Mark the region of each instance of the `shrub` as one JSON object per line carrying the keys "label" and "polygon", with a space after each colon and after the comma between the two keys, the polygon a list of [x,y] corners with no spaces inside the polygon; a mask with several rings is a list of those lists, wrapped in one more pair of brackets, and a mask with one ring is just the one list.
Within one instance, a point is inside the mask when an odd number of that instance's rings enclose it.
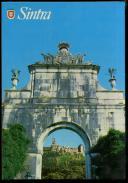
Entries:
{"label": "shrub", "polygon": [[29,141],[26,135],[24,127],[20,124],[15,124],[13,125],[9,125],[9,128],[7,129],[3,129],[2,132],[2,179],[14,179],[15,175],[16,177],[17,173],[19,173],[23,166],[23,164],[25,160],[27,153],[27,149],[29,142]]}

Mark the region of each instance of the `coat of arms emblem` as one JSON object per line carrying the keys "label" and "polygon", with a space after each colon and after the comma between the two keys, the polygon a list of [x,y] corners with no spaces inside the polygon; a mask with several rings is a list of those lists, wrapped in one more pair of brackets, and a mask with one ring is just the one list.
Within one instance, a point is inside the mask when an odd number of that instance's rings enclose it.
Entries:
{"label": "coat of arms emblem", "polygon": [[7,13],[7,17],[10,19],[14,19],[15,17],[15,11],[13,10],[8,10]]}

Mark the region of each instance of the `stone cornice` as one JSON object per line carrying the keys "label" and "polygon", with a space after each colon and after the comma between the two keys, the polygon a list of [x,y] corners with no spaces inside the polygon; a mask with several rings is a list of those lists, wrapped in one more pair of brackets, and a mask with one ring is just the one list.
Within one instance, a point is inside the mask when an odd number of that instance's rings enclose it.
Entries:
{"label": "stone cornice", "polygon": [[84,69],[88,70],[89,69],[97,71],[97,73],[99,73],[100,67],[101,66],[90,64],[92,65],[84,64],[79,65],[75,64],[63,64],[59,65],[55,64],[48,64],[40,63],[41,64],[34,63],[36,64],[28,65],[28,69],[30,73],[32,70],[38,69],[36,68],[40,69],[38,68],[43,69],[41,68],[48,69],[54,69],[52,68],[59,69]]}
{"label": "stone cornice", "polygon": [[96,90],[96,92],[100,92],[107,93],[105,92],[112,93],[123,93],[125,91],[121,90]]}
{"label": "stone cornice", "polygon": [[16,90],[11,89],[7,89],[3,91],[8,92],[31,92],[31,90],[23,89],[14,89]]}

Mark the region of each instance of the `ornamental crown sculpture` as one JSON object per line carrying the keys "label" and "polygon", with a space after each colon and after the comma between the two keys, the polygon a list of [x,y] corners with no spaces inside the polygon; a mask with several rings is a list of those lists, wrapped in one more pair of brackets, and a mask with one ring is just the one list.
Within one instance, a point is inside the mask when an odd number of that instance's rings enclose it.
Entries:
{"label": "ornamental crown sculpture", "polygon": [[58,46],[59,50],[63,48],[66,48],[68,51],[68,48],[71,46],[69,44],[65,42],[61,42],[61,44],[60,42]]}
{"label": "ornamental crown sculpture", "polygon": [[66,42],[62,42],[58,44],[58,47],[59,49],[56,55],[53,55],[49,53],[46,54],[42,53],[40,54],[43,56],[44,60],[43,62],[46,64],[70,64],[74,65],[79,64],[77,65],[82,64],[83,64],[84,60],[83,58],[85,55],[86,54],[80,55],[82,54],[73,55],[70,53],[68,49],[69,49],[70,45]]}

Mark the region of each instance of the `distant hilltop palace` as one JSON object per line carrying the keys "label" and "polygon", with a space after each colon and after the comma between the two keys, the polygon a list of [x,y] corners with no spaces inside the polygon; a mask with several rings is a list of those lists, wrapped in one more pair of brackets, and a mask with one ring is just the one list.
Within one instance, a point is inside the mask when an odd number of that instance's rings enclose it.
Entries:
{"label": "distant hilltop palace", "polygon": [[56,143],[56,139],[54,138],[52,138],[52,143],[50,147],[44,147],[44,152],[49,151],[59,152],[64,153],[69,152],[67,153],[76,154],[83,154],[84,156],[84,146],[81,144],[76,148],[71,147],[67,146],[60,146],[60,145]]}

